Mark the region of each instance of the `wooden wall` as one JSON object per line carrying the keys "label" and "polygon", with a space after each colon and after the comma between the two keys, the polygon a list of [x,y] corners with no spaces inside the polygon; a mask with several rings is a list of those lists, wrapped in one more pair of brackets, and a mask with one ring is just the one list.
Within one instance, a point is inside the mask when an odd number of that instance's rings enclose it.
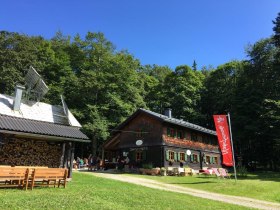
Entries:
{"label": "wooden wall", "polygon": [[[124,132],[122,132],[119,138],[120,138],[120,142],[119,146],[120,148],[137,147],[137,145],[135,144],[137,140],[141,140],[144,142],[143,143],[140,147],[159,145],[162,145],[162,126],[160,122],[152,117],[145,113],[140,113],[136,118],[131,121],[123,128]],[[143,133],[142,137],[138,137],[136,132],[141,130]]]}
{"label": "wooden wall", "polygon": [[58,167],[60,166],[62,151],[61,147],[58,143],[52,144],[45,141],[35,140],[30,139],[18,138],[11,136],[2,136],[2,143],[0,146],[0,165],[31,166],[39,166]]}
{"label": "wooden wall", "polygon": [[[218,168],[222,167],[221,162],[221,154],[216,152],[212,152],[200,150],[194,150],[191,148],[184,148],[172,147],[166,146],[164,150],[164,166],[168,168],[169,164],[170,161],[166,159],[166,151],[172,151],[178,153],[182,152],[185,153],[186,153],[187,150],[190,150],[192,155],[193,154],[199,156],[199,162],[192,162],[190,156],[187,157],[187,161],[181,161],[183,162],[183,166],[189,166],[190,168],[197,169],[201,169],[204,167],[210,167]],[[216,157],[218,158],[218,162],[215,164],[206,163],[204,160],[203,155],[206,156]],[[172,161],[172,167],[179,167],[180,165],[180,160],[176,160],[178,161]]]}
{"label": "wooden wall", "polygon": [[176,137],[172,137],[167,135],[167,127],[169,126],[164,126],[163,129],[162,137],[165,144],[171,146],[175,146],[185,148],[189,148],[197,150],[211,151],[216,152],[220,152],[218,144],[218,140],[217,137],[209,134],[201,134],[201,133],[196,131],[185,128],[177,128],[189,134],[191,133],[191,132],[196,133],[199,138],[202,138],[202,135],[205,136],[212,136],[210,137],[216,140],[216,144],[214,145],[208,143],[208,144],[201,141],[194,141],[190,139],[190,135],[188,135],[187,140],[186,138],[182,139],[180,139]]}

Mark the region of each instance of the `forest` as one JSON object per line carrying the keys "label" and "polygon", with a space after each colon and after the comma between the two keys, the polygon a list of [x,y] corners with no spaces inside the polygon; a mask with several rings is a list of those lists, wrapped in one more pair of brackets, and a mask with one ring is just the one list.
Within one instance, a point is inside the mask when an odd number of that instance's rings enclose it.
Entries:
{"label": "forest", "polygon": [[191,66],[183,64],[173,69],[167,66],[162,66],[154,64],[142,66],[141,61],[125,50],[117,50],[113,43],[108,40],[102,32],[88,32],[84,38],[78,34],[73,37],[66,35],[59,31],[50,40],[40,36],[31,36],[14,32],[0,31],[0,94],[14,95],[15,84],[24,84],[24,76],[31,65],[34,67],[44,79],[50,90],[42,101],[53,104],[61,104],[60,95],[63,95],[69,108],[83,126],[83,130],[92,140],[92,146],[94,153],[114,128],[139,108],[143,108],[162,113],[166,107],[172,108],[173,117],[214,129],[213,114],[225,114],[229,112],[231,116],[235,154],[238,163],[247,166],[251,161],[255,162],[264,169],[280,170],[280,12],[273,22],[272,35],[246,47],[247,60],[233,60],[214,68],[210,66],[198,69],[195,60]]}

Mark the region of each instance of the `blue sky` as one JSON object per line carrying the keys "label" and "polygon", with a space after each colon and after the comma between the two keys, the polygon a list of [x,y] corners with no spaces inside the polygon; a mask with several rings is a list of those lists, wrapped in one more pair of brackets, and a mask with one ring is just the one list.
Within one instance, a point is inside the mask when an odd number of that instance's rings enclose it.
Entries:
{"label": "blue sky", "polygon": [[88,31],[95,32],[103,32],[107,38],[116,46],[118,50],[126,49],[144,64],[168,65],[173,68],[179,65],[186,64],[191,66],[195,58],[198,67],[211,65],[216,66],[234,59],[246,59],[245,47],[250,43],[252,44],[262,38],[266,38],[272,35],[272,22],[280,11],[280,1],[276,0],[178,0],[171,1],[167,0],[91,0],[86,1],[62,0],[26,0],[22,1],[8,0],[2,0],[0,10],[0,30],[4,30],[22,33],[30,35],[41,35],[49,39],[59,30],[65,34],[73,36],[78,33],[83,37]]}

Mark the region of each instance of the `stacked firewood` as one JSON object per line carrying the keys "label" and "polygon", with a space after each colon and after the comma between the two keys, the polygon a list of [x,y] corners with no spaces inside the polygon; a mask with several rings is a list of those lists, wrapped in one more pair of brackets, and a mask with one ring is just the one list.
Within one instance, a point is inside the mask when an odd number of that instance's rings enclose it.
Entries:
{"label": "stacked firewood", "polygon": [[61,146],[57,143],[48,143],[47,141],[43,141],[28,139],[19,138],[11,137],[6,137],[2,143],[0,147],[0,165],[28,166],[42,166],[55,167],[59,167],[60,163],[61,153]]}

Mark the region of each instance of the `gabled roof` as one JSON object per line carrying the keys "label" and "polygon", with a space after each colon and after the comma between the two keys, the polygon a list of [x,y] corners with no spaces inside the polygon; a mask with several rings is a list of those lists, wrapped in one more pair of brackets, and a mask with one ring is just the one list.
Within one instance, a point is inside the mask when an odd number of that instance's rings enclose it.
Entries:
{"label": "gabled roof", "polygon": [[88,137],[79,130],[79,128],[75,127],[62,125],[46,122],[27,119],[16,117],[11,116],[3,115],[0,114],[0,132],[4,133],[8,131],[17,132],[17,134],[23,133],[43,135],[50,136],[59,137],[63,137],[69,139],[73,139],[88,142]]}
{"label": "gabled roof", "polygon": [[6,95],[0,94],[0,133],[8,133],[30,137],[37,137],[49,139],[66,140],[73,141],[90,142],[87,136],[80,131],[81,125],[72,114],[68,109],[68,116],[66,116],[64,112],[63,107],[51,105],[46,103],[22,100],[20,106],[20,111],[13,111],[13,106],[14,98]]}
{"label": "gabled roof", "polygon": [[181,120],[174,118],[169,118],[169,117],[152,111],[141,108],[135,112],[115,129],[114,130],[116,131],[122,129],[128,122],[134,118],[140,113],[145,113],[162,121],[165,122],[172,124],[177,125],[194,130],[205,133],[213,135],[216,135],[216,132],[212,130],[208,129],[198,125],[193,124],[183,120]]}

